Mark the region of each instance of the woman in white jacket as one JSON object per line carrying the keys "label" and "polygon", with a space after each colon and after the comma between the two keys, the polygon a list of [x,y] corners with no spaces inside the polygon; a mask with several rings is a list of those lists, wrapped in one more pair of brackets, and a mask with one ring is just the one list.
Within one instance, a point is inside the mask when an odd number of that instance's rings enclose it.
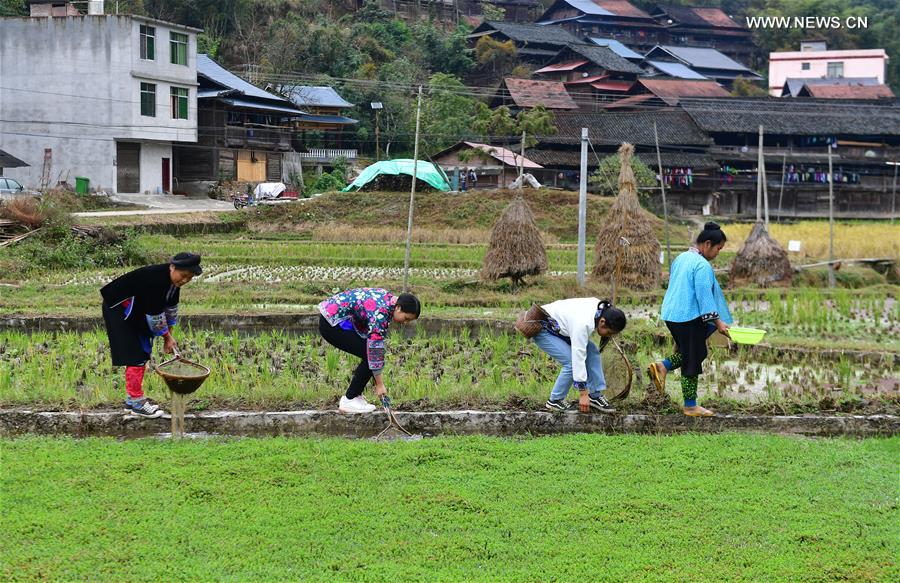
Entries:
{"label": "woman in white jacket", "polygon": [[[592,409],[602,412],[615,412],[602,393],[606,387],[600,353],[610,338],[625,329],[626,319],[624,312],[607,302],[592,297],[560,300],[541,306],[550,317],[542,324],[542,330],[533,338],[538,347],[561,364],[562,368],[545,407],[553,411],[564,411],[570,408],[565,400],[572,385],[579,393],[579,411],[586,413]],[[590,339],[592,332],[596,332],[601,338],[599,349]]]}

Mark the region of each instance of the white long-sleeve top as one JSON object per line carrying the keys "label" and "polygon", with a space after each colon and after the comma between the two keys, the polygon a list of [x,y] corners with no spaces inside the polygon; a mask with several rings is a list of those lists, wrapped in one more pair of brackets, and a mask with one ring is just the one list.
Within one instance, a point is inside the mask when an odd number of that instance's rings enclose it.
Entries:
{"label": "white long-sleeve top", "polygon": [[594,318],[599,300],[593,297],[560,300],[541,306],[560,325],[560,333],[570,339],[572,360],[573,381],[577,383],[585,383],[588,377],[586,363],[587,345],[594,330]]}

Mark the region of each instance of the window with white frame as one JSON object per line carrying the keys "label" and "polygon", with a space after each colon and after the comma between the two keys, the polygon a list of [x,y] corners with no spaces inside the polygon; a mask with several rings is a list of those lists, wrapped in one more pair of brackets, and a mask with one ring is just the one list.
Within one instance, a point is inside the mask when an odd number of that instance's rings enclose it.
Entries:
{"label": "window with white frame", "polygon": [[178,65],[187,65],[188,63],[187,59],[188,35],[186,34],[174,32],[170,32],[170,63]]}
{"label": "window with white frame", "polygon": [[826,78],[842,78],[843,76],[844,62],[828,62],[827,67]]}
{"label": "window with white frame", "polygon": [[188,88],[171,87],[170,95],[171,107],[171,113],[172,119],[188,119]]}
{"label": "window with white frame", "polygon": [[140,58],[146,60],[155,60],[155,27],[144,25],[140,25],[139,29],[140,43]]}

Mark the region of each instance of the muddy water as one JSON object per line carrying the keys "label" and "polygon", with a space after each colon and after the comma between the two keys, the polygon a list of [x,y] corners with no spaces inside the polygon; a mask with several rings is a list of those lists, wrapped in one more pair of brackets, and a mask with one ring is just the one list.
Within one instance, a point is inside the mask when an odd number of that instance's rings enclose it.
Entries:
{"label": "muddy water", "polygon": [[836,399],[851,395],[874,396],[900,396],[900,372],[864,366],[839,365],[819,363],[796,366],[787,366],[778,364],[742,363],[734,359],[720,361],[712,360],[705,363],[698,394],[744,401],[760,401],[808,395],[811,390],[816,391],[818,397],[830,397]]}

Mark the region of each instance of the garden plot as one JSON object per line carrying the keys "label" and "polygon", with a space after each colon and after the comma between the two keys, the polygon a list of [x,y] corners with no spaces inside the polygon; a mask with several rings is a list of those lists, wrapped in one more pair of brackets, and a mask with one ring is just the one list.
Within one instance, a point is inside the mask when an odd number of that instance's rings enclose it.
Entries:
{"label": "garden plot", "polygon": [[737,401],[774,402],[807,398],[841,400],[848,394],[866,397],[879,396],[900,396],[900,376],[895,372],[874,370],[868,367],[856,365],[844,359],[830,366],[805,364],[797,366],[761,363],[741,363],[738,359],[724,360],[713,358],[705,368],[699,393],[703,397],[714,397],[730,399]]}
{"label": "garden plot", "polygon": [[[386,377],[391,394],[402,409],[444,409],[460,407],[539,408],[554,381],[559,367],[532,344],[518,335],[485,333],[473,335],[465,328],[458,334],[416,335],[410,338],[391,336]],[[213,373],[194,400],[195,406],[252,408],[333,407],[358,360],[326,344],[318,336],[275,331],[252,335],[185,329],[177,332],[180,349],[188,358],[211,366]],[[748,351],[740,351],[738,363],[727,350],[714,348],[706,367],[711,373],[700,378],[702,402],[736,408],[776,405],[803,410],[816,408],[822,399],[846,404],[847,409],[864,408],[871,400],[897,403],[900,369],[893,359],[865,366],[804,355],[764,362]],[[75,408],[118,405],[124,394],[122,372],[111,370],[105,334],[100,330],[86,333],[0,333],[0,405]],[[639,367],[660,354],[649,335],[622,338],[633,364]],[[640,408],[644,390],[637,382],[624,409]],[[162,382],[150,376],[149,393],[158,400],[167,398]],[[671,375],[670,394],[677,397],[677,375]]]}
{"label": "garden plot", "polygon": [[[204,273],[193,280],[198,283],[224,283],[257,282],[272,283],[318,281],[335,281],[372,280],[395,281],[403,279],[403,267],[327,267],[300,265],[294,266],[204,264]],[[121,271],[101,270],[70,275],[51,275],[43,280],[56,285],[75,286],[102,286],[121,274]],[[431,280],[445,280],[478,278],[479,270],[459,268],[409,268],[410,277]],[[574,272],[548,272],[549,277],[574,277]]]}
{"label": "garden plot", "polygon": [[835,348],[840,348],[843,341],[849,338],[858,338],[881,344],[886,348],[897,348],[900,337],[900,304],[890,295],[862,294],[849,290],[837,290],[829,296],[808,288],[782,295],[777,291],[768,291],[764,297],[750,297],[742,291],[731,295],[734,315],[741,325],[764,328],[782,335],[835,340]]}

